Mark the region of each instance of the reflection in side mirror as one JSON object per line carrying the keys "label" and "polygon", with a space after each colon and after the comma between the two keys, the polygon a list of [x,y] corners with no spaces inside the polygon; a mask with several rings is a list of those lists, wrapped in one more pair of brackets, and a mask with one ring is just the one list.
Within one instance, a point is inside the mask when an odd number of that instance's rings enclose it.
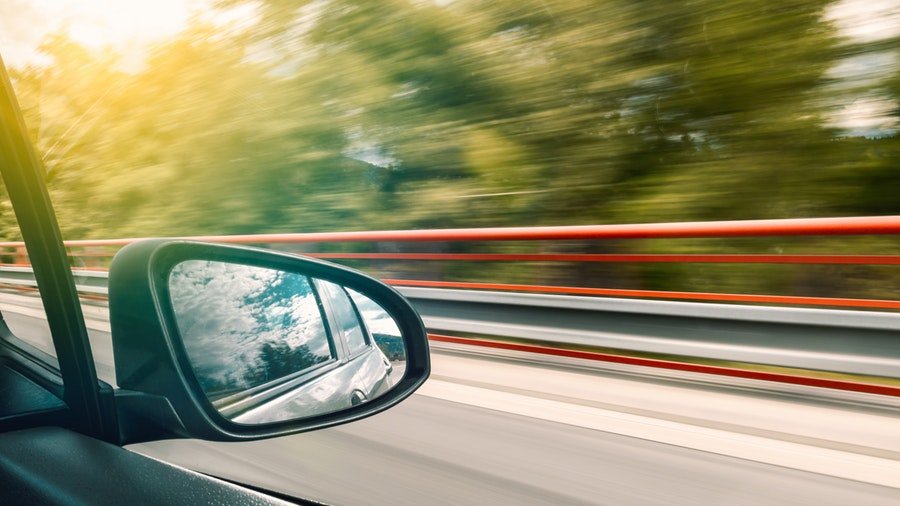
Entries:
{"label": "reflection in side mirror", "polygon": [[398,383],[405,373],[407,353],[397,322],[379,305],[364,295],[327,281],[295,273],[248,265],[205,260],[186,260],[174,266],[168,279],[168,288],[178,330],[195,376],[207,398],[222,415],[236,423],[257,424],[305,418],[346,409],[381,396]]}

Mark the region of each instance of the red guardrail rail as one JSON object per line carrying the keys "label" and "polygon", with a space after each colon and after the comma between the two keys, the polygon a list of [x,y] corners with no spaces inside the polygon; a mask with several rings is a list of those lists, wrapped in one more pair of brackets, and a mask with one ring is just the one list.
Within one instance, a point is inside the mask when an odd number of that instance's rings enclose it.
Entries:
{"label": "red guardrail rail", "polygon": [[[643,240],[693,238],[725,238],[834,236],[895,236],[900,246],[900,216],[868,217],[702,222],[621,225],[423,230],[406,230],[184,237],[188,239],[215,242],[260,245],[285,249],[289,244],[304,250],[292,252],[325,259],[357,262],[533,262],[581,265],[612,264],[753,264],[855,266],[900,266],[900,254],[743,254],[557,253],[472,253],[471,243],[492,243],[518,241],[550,242],[566,241]],[[555,294],[783,305],[799,305],[888,310],[900,310],[900,300],[702,292],[504,283],[500,278],[483,282],[437,279],[384,279],[394,285],[480,290],[551,293]],[[430,339],[436,341],[668,369],[900,397],[900,386],[747,369],[738,367],[724,367],[552,347],[431,334]],[[138,238],[104,240],[74,240],[65,242],[75,265],[89,269],[103,269],[118,249]],[[400,251],[397,243],[429,243],[465,244],[465,251],[453,252]],[[330,244],[334,250],[341,243],[391,243],[389,252],[320,251],[320,245]],[[28,261],[23,242],[0,242],[0,255],[15,265],[27,265]]]}
{"label": "red guardrail rail", "polygon": [[[455,243],[529,241],[553,242],[564,241],[640,240],[694,238],[841,236],[900,236],[900,216],[862,217],[698,222],[615,225],[414,230],[400,230],[211,236],[191,236],[184,239],[226,243],[265,245],[272,247],[294,244],[314,245],[344,243],[419,243],[428,242]],[[653,263],[860,265],[878,266],[900,265],[900,255],[768,254],[580,254],[558,253],[461,253],[303,251],[302,254],[325,259],[358,261],[505,262],[626,263],[644,264]],[[900,301],[865,298],[848,298],[724,293],[518,284],[497,282],[462,282],[456,281],[389,279],[396,285],[606,296],[773,304],[827,306],[900,310]],[[74,240],[65,242],[76,265],[96,268],[104,265],[118,248],[139,238],[104,240]],[[0,242],[0,249],[5,249],[13,264],[28,264],[22,242]]]}
{"label": "red guardrail rail", "polygon": [[481,339],[475,339],[429,333],[428,337],[431,341],[537,354],[571,358],[590,361],[606,362],[636,366],[747,379],[828,389],[896,397],[900,397],[900,387],[892,385],[832,378],[758,370],[734,367],[727,367],[639,357],[582,350],[578,350],[521,343]]}

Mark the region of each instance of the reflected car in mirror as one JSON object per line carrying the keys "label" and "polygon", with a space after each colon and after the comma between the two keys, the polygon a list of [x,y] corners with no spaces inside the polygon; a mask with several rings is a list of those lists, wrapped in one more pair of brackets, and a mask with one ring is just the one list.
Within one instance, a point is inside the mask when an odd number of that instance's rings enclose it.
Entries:
{"label": "reflected car in mirror", "polygon": [[[264,423],[311,416],[336,411],[366,402],[386,392],[404,374],[405,354],[396,324],[380,306],[356,291],[352,297],[345,288],[334,283],[296,273],[219,261],[190,260],[174,266],[169,277],[169,290],[178,328],[195,375],[208,398],[223,415],[238,423]],[[393,358],[393,363],[377,344],[372,325]]]}

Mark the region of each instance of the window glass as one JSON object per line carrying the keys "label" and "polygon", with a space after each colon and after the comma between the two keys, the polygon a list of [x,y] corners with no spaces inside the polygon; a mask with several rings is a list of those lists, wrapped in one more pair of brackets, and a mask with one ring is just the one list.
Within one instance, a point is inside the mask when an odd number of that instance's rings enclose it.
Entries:
{"label": "window glass", "polygon": [[349,351],[351,355],[365,348],[367,344],[365,334],[356,310],[345,290],[341,287],[335,284],[328,282],[321,282],[323,286],[334,311],[337,321],[338,329],[342,334],[348,345]]}
{"label": "window glass", "polygon": [[406,351],[400,330],[395,320],[379,305],[367,297],[352,289],[347,289],[367,328],[376,343],[384,355],[392,361],[406,361]]}
{"label": "window glass", "polygon": [[40,294],[24,244],[21,240],[21,232],[4,184],[0,179],[0,257],[0,314],[4,322],[14,336],[47,355],[50,359],[57,357]]}
{"label": "window glass", "polygon": [[217,398],[265,384],[324,363],[334,357],[330,344],[321,307],[308,278],[302,275],[258,267],[220,262],[192,260],[180,263],[172,271],[169,278],[169,290],[178,326],[189,360],[202,387],[210,398]]}

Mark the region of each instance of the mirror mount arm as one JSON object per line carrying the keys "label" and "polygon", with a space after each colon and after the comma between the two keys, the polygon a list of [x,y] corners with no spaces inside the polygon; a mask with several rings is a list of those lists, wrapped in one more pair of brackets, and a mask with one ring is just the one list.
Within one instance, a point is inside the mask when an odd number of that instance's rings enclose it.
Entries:
{"label": "mirror mount arm", "polygon": [[115,392],[115,401],[117,416],[119,423],[119,439],[116,444],[125,445],[164,439],[170,439],[191,438],[190,433],[169,401],[165,397],[146,393],[120,389]]}

